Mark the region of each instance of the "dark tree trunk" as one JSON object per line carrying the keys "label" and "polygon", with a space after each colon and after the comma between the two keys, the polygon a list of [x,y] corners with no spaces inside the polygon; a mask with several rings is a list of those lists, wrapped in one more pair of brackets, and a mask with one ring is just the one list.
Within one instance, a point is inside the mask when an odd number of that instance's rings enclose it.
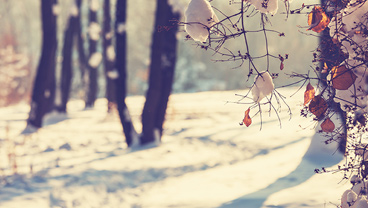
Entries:
{"label": "dark tree trunk", "polygon": [[114,61],[113,57],[109,57],[108,50],[112,50],[112,42],[111,19],[110,4],[110,0],[104,0],[104,9],[103,28],[102,32],[103,40],[103,59],[104,69],[106,80],[106,97],[108,101],[108,112],[110,112],[115,102],[115,89],[114,85],[113,80],[114,77],[109,76],[114,69]]}
{"label": "dark tree trunk", "polygon": [[86,87],[85,78],[88,65],[87,59],[84,46],[84,40],[82,32],[82,29],[81,16],[82,18],[81,11],[82,13],[81,8],[82,0],[76,0],[77,4],[77,9],[78,7],[79,14],[77,17],[77,22],[76,31],[75,35],[76,35],[77,46],[78,52],[79,64],[81,75],[81,86]]}
{"label": "dark tree trunk", "polygon": [[[97,71],[98,67],[88,64],[88,85],[86,102],[86,106],[87,108],[95,106],[94,105],[94,103],[97,97]],[[97,40],[93,39],[90,34],[90,30],[89,33],[89,60],[97,50]],[[89,11],[89,25],[96,23],[98,23],[97,18],[97,11],[93,11],[91,8]]]}
{"label": "dark tree trunk", "polygon": [[49,112],[53,107],[55,95],[55,58],[57,46],[56,25],[56,17],[53,13],[53,6],[58,1],[54,0],[42,0],[41,3],[42,30],[43,32],[42,49],[41,56],[37,70],[36,78],[35,78],[33,91],[31,105],[31,109],[28,121],[28,124],[38,128],[42,127],[42,120],[45,114]]}
{"label": "dark tree trunk", "polygon": [[126,13],[127,5],[126,0],[117,0],[116,7],[116,20],[115,24],[116,46],[116,57],[118,57],[115,62],[116,69],[118,73],[118,77],[114,80],[116,88],[116,101],[120,119],[122,124],[124,133],[126,138],[126,142],[129,147],[133,144],[134,137],[136,136],[136,132],[132,123],[131,119],[125,100],[127,93],[127,73],[126,64],[127,66],[126,57],[126,49],[127,47],[125,25],[126,23]]}
{"label": "dark tree trunk", "polygon": [[168,4],[168,0],[158,0],[156,12],[155,29],[153,35],[153,42],[151,48],[151,62],[149,78],[149,87],[146,96],[146,100],[142,115],[142,126],[143,126],[140,144],[144,144],[154,142],[157,136],[161,138],[167,105],[169,96],[171,92],[173,82],[176,59],[176,46],[177,44],[176,35],[178,28],[177,24],[170,21],[174,19],[179,19],[179,14],[173,12],[172,7]]}
{"label": "dark tree trunk", "polygon": [[[330,31],[328,27],[321,32],[320,41],[320,47],[321,51],[320,60],[320,67],[323,68],[325,63],[330,70],[332,67],[340,65],[343,61],[347,58],[345,54],[341,52],[340,47],[333,43],[332,39],[330,35]],[[345,154],[346,148],[347,136],[348,136],[347,132],[346,117],[346,112],[342,110],[340,104],[334,102],[330,104],[338,114],[341,120],[342,124],[344,124],[337,139],[339,143],[339,149],[338,149],[341,153]],[[341,1],[335,1],[336,7],[344,8],[347,2]],[[321,80],[327,80],[328,73],[320,73]],[[327,0],[321,0],[322,6],[326,6]],[[328,14],[331,19],[334,14]],[[322,84],[327,85],[327,82]]]}
{"label": "dark tree trunk", "polygon": [[62,52],[63,59],[62,63],[61,80],[61,105],[56,108],[60,112],[66,113],[67,101],[68,103],[69,98],[73,73],[72,59],[73,39],[74,36],[77,28],[77,20],[78,22],[77,16],[70,15],[67,27],[64,34],[64,44]]}

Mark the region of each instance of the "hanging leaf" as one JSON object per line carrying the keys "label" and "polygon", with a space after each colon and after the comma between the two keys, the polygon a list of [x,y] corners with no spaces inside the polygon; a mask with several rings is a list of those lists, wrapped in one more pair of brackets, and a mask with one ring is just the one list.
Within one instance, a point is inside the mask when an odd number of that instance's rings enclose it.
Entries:
{"label": "hanging leaf", "polygon": [[332,77],[332,84],[335,89],[342,90],[346,90],[352,85],[353,85],[357,77],[353,72],[345,67],[345,65],[340,65],[342,66],[336,66],[331,69]]}
{"label": "hanging leaf", "polygon": [[321,7],[317,6],[315,6],[308,16],[308,24],[310,27],[306,30],[311,30],[318,33],[322,32],[328,25],[330,21],[329,17],[326,14],[322,9]]}
{"label": "hanging leaf", "polygon": [[308,86],[307,84],[306,90],[304,94],[304,105],[305,105],[311,101],[315,96],[315,90],[313,86],[309,83],[308,82]]}
{"label": "hanging leaf", "polygon": [[284,69],[284,65],[282,61],[280,64],[280,70],[283,70]]}
{"label": "hanging leaf", "polygon": [[317,96],[315,96],[310,102],[309,107],[309,111],[313,114],[319,119],[322,117],[327,110],[328,106],[327,107],[327,102],[319,95]]}
{"label": "hanging leaf", "polygon": [[243,123],[248,127],[251,125],[252,121],[249,115],[250,109],[249,107],[248,110],[245,111],[245,116],[243,120]]}
{"label": "hanging leaf", "polygon": [[328,133],[333,132],[333,131],[335,128],[335,127],[334,123],[329,119],[331,118],[327,118],[321,125],[322,132],[323,131]]}

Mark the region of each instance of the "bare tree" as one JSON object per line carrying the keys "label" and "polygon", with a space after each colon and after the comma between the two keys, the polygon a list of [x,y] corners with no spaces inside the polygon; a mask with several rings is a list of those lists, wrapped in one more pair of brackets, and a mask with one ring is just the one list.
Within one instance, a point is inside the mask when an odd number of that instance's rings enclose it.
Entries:
{"label": "bare tree", "polygon": [[[64,33],[64,43],[62,53],[63,58],[62,62],[61,81],[61,102],[60,106],[57,106],[57,110],[60,112],[66,112],[67,104],[70,94],[71,84],[73,73],[73,67],[72,60],[74,37],[77,31],[77,28],[79,12],[75,14],[71,13],[69,17],[68,23],[66,29]],[[76,8],[72,8],[77,10],[77,7],[78,2],[80,6],[80,1],[76,1]],[[76,11],[71,10],[75,13]]]}
{"label": "bare tree", "polygon": [[178,28],[178,26],[175,21],[179,19],[179,14],[173,12],[173,8],[169,4],[167,0],[158,0],[156,12],[152,46],[151,47],[151,61],[149,77],[149,87],[146,96],[146,100],[142,115],[142,123],[143,127],[142,131],[141,140],[141,144],[149,143],[161,138],[165,116],[169,95],[171,94],[176,60],[176,48],[177,42],[176,35]]}
{"label": "bare tree", "polygon": [[57,46],[56,29],[56,17],[53,12],[53,8],[57,1],[55,0],[42,0],[41,3],[42,31],[43,31],[42,48],[41,56],[37,70],[37,74],[34,83],[31,105],[31,110],[29,115],[28,124],[37,128],[40,128],[42,125],[42,120],[45,114],[50,111],[53,107],[54,100],[55,96],[55,58]]}
{"label": "bare tree", "polygon": [[116,92],[116,101],[120,119],[122,124],[124,133],[126,138],[126,142],[128,146],[131,146],[137,134],[135,130],[125,101],[127,94],[127,64],[126,59],[127,39],[125,27],[126,27],[127,5],[126,0],[117,0],[116,7],[116,20],[115,24],[116,46],[116,56],[119,57],[115,62],[115,64],[118,75],[115,80]]}
{"label": "bare tree", "polygon": [[94,4],[98,4],[98,1],[94,0],[90,0],[89,15],[89,37],[89,41],[88,39],[89,45],[89,50],[88,73],[88,86],[87,91],[86,104],[85,102],[86,107],[93,107],[95,101],[97,97],[98,84],[97,80],[98,72],[98,67],[99,63],[97,63],[99,58],[95,56],[98,56],[97,49],[97,42],[99,38],[100,29],[99,27],[97,15],[98,6]]}
{"label": "bare tree", "polygon": [[110,112],[112,107],[115,102],[115,87],[112,79],[114,78],[114,72],[116,72],[114,69],[115,53],[114,49],[112,45],[112,36],[113,34],[111,28],[111,17],[110,0],[104,0],[103,9],[103,28],[102,32],[103,52],[103,61],[104,69],[106,80],[106,97],[108,101],[108,112]]}

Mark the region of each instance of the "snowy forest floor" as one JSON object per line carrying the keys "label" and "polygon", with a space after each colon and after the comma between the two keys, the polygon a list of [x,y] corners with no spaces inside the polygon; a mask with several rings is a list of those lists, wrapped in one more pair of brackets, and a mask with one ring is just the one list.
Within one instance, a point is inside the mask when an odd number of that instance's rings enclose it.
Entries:
{"label": "snowy forest floor", "polygon": [[[331,167],[343,162],[341,154],[335,153],[335,146],[327,147],[313,128],[316,124],[309,118],[300,118],[303,98],[303,92],[289,98],[297,90],[293,88],[280,91],[286,96],[293,113],[291,121],[285,107],[281,113],[282,129],[274,112],[269,118],[268,113],[263,113],[262,131],[259,116],[253,117],[253,124],[249,127],[239,125],[248,106],[224,103],[236,100],[235,91],[176,94],[171,96],[162,144],[158,146],[153,145],[135,149],[127,149],[117,115],[106,115],[106,100],[99,99],[94,109],[83,109],[83,101],[71,101],[68,106],[69,115],[48,115],[45,127],[38,132],[27,136],[19,134],[25,127],[29,109],[28,105],[19,105],[0,109],[0,180],[0,207],[9,208],[79,207],[114,208],[164,208],[168,207],[203,208],[212,207],[227,208],[242,207],[247,208],[270,207],[290,208],[309,207],[336,207],[343,191],[351,186],[347,181],[341,181],[343,177],[342,173],[314,174],[314,168]],[[139,121],[144,98],[137,96],[128,98],[128,103],[137,130],[141,128]]]}

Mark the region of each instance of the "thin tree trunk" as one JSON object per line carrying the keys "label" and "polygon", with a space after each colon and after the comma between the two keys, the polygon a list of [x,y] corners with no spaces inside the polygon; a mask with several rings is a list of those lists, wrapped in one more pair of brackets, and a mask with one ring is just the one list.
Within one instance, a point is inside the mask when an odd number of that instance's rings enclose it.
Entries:
{"label": "thin tree trunk", "polygon": [[110,57],[113,55],[107,53],[111,53],[114,51],[108,51],[110,50],[114,50],[112,47],[112,39],[111,22],[110,1],[111,0],[104,0],[104,9],[103,28],[102,32],[103,40],[103,59],[104,69],[106,80],[106,97],[108,101],[108,112],[110,112],[115,102],[115,89],[114,85],[111,74],[114,69],[114,57]]}
{"label": "thin tree trunk", "polygon": [[[142,115],[142,134],[140,140],[141,144],[149,143],[161,138],[164,120],[169,96],[171,92],[173,82],[176,59],[176,46],[177,42],[176,38],[177,26],[169,20],[178,19],[179,15],[173,12],[172,9],[167,0],[158,0],[156,12],[155,29],[153,36],[153,41],[151,49],[151,63],[149,77],[149,87],[146,96],[146,100]],[[165,28],[162,30],[159,28]]]}
{"label": "thin tree trunk", "polygon": [[45,114],[49,112],[53,107],[54,100],[55,96],[55,58],[57,46],[56,25],[56,17],[53,13],[53,5],[58,2],[55,0],[42,0],[41,3],[42,28],[43,32],[42,49],[41,56],[37,70],[36,78],[35,78],[33,91],[31,105],[31,109],[28,121],[28,124],[38,128],[42,127],[42,120]]}
{"label": "thin tree trunk", "polygon": [[[87,108],[95,106],[94,105],[94,103],[97,97],[97,71],[98,67],[88,64],[88,74],[89,74],[87,94],[86,105]],[[90,30],[89,33],[89,61],[95,52],[96,54],[97,48],[97,40],[95,40],[91,37]],[[97,18],[97,11],[93,11],[90,7],[89,14],[89,25],[98,23]]]}
{"label": "thin tree trunk", "polygon": [[77,16],[70,15],[68,23],[67,28],[64,34],[64,44],[62,52],[63,59],[62,63],[61,80],[61,105],[57,108],[59,112],[67,113],[66,112],[67,102],[68,102],[70,94],[71,84],[73,73],[72,59],[73,39],[74,36],[77,28],[78,21]]}
{"label": "thin tree trunk", "polygon": [[127,5],[126,0],[117,0],[116,7],[116,20],[115,24],[116,46],[116,57],[119,57],[115,62],[117,73],[118,71],[118,76],[115,80],[116,92],[116,101],[120,119],[122,124],[124,133],[126,138],[126,142],[129,147],[133,145],[137,134],[132,123],[129,111],[125,102],[125,99],[127,95],[127,72],[126,65],[127,67],[126,56],[126,50],[127,46],[126,39],[126,32],[125,28],[126,22],[126,11]]}
{"label": "thin tree trunk", "polygon": [[[82,13],[81,8],[82,0],[76,0],[77,4],[77,9],[78,7],[79,14],[77,17],[77,22],[76,31],[75,35],[76,35],[77,46],[78,52],[79,64],[81,75],[81,85],[84,89],[86,86],[85,78],[88,65],[87,61],[87,57],[85,51],[84,44],[84,40],[82,32],[82,23],[81,16],[82,18],[81,11]],[[86,89],[83,90],[86,91]]]}

